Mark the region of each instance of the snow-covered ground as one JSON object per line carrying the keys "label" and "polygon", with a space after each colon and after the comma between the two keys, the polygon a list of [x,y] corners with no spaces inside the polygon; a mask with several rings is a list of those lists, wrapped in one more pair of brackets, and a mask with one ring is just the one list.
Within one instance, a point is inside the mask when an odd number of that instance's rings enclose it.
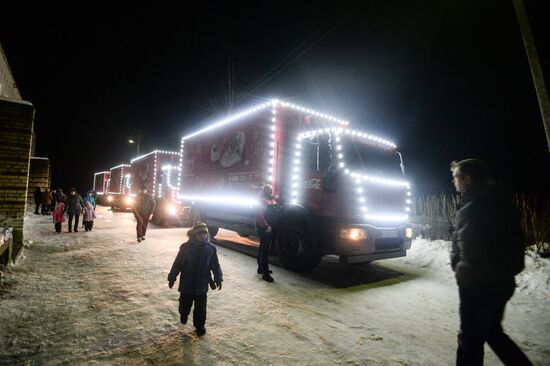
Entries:
{"label": "snow-covered ground", "polygon": [[[222,230],[218,238],[218,251],[225,281],[222,291],[209,291],[208,304],[207,334],[199,339],[192,326],[179,324],[177,291],[168,289],[166,277],[187,229],[182,228],[162,229],[151,225],[145,242],[137,243],[134,239],[134,220],[129,213],[113,213],[105,208],[99,208],[94,231],[56,234],[50,218],[31,214],[26,217],[25,237],[29,244],[22,259],[6,273],[0,291],[0,364],[13,365],[277,365],[449,365],[454,363],[456,336],[458,325],[458,299],[456,286],[448,264],[449,242],[417,239],[407,257],[376,262],[366,265],[344,266],[332,257],[325,258],[320,266],[306,274],[296,274],[276,265],[272,266],[275,283],[267,283],[256,276],[256,258],[229,249],[233,242],[254,243]],[[504,323],[504,328],[537,365],[550,365],[550,262],[530,254],[527,259],[527,268],[518,278],[518,290],[508,306]],[[500,365],[495,355],[487,348],[486,365]],[[250,247],[237,247],[249,251]]]}

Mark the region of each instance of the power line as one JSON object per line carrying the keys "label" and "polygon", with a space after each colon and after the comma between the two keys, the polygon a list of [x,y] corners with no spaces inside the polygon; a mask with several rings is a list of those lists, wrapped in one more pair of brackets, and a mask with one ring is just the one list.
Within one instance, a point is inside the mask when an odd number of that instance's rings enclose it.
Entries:
{"label": "power line", "polygon": [[[318,33],[330,23],[330,21],[325,23],[312,33],[293,50],[273,67],[268,72],[249,87],[245,91],[241,93],[242,96],[249,95],[264,85],[295,62],[306,53],[315,46],[329,34],[350,17],[365,4],[369,0],[364,0],[357,6],[339,20],[335,25],[330,28],[318,38],[315,40],[293,59],[285,65],[283,65],[285,61],[298,51],[301,48],[314,36]],[[240,96],[235,99],[238,100],[242,97]],[[278,70],[277,70],[280,66],[282,67]]]}

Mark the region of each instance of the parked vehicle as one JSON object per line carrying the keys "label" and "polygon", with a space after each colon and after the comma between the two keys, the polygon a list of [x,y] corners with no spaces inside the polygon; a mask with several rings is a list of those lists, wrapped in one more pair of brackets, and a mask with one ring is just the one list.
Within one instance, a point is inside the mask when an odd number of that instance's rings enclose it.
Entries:
{"label": "parked vehicle", "polygon": [[[177,199],[177,183],[180,159],[180,153],[160,150],[156,150],[133,159],[132,159],[129,171],[130,177],[130,187],[129,196],[135,196],[141,187],[146,186],[147,190],[156,200],[156,209],[151,221],[157,225],[180,224],[178,218],[174,215],[170,215],[170,211],[174,210],[173,205]],[[160,211],[166,211],[167,215],[157,214]]]}
{"label": "parked vehicle", "polygon": [[107,199],[107,195],[109,183],[110,171],[103,171],[94,173],[93,191],[96,192],[96,200],[97,204],[104,205],[110,205]]}
{"label": "parked vehicle", "polygon": [[[258,209],[258,193],[262,184],[271,183],[278,206],[278,223],[275,229],[276,252],[283,264],[292,270],[304,271],[315,267],[324,255],[335,254],[345,263],[363,263],[375,260],[404,256],[411,245],[412,231],[408,221],[410,206],[410,185],[404,178],[404,167],[401,156],[393,142],[350,128],[349,122],[290,103],[274,100],[221,120],[182,138],[181,162],[178,181],[178,205],[170,212],[188,225],[205,220],[213,238],[221,227],[232,230],[244,236],[255,235],[255,215]],[[159,215],[168,215],[166,211],[159,211]]]}
{"label": "parked vehicle", "polygon": [[130,165],[126,164],[121,164],[110,169],[107,196],[107,201],[113,211],[127,210],[131,210],[132,199],[129,194],[130,190],[130,176],[129,171]]}

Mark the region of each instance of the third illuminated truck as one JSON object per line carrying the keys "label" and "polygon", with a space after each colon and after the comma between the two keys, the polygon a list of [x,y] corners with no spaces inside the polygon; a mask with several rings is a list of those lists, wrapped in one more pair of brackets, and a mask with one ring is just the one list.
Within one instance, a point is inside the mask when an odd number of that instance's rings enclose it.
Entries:
{"label": "third illuminated truck", "polygon": [[342,263],[362,263],[382,259],[404,256],[411,245],[412,233],[408,219],[411,201],[410,184],[405,180],[403,162],[395,144],[385,139],[351,128],[347,121],[321,113],[285,101],[273,100],[212,123],[183,137],[181,143],[181,161],[178,180],[178,207],[171,211],[189,225],[202,221],[207,223],[211,236],[215,236],[220,228],[232,230],[243,236],[255,235],[255,217],[260,208],[258,194],[262,185],[271,183],[278,208],[278,221],[275,227],[275,249],[282,263],[292,270],[305,271],[317,265],[323,255],[338,255]]}

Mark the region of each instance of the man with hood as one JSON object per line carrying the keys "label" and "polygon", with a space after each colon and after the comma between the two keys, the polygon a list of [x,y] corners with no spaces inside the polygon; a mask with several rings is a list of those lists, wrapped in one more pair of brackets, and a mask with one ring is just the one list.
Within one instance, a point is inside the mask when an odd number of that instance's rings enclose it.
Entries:
{"label": "man with hood", "polygon": [[459,289],[460,307],[460,331],[458,336],[457,365],[483,365],[484,345],[485,341],[505,365],[532,365],[520,349],[504,332],[501,324],[506,304],[512,296],[516,286],[514,276],[523,270],[525,246],[518,213],[511,200],[492,184],[488,176],[488,169],[483,161],[476,159],[467,159],[459,162],[451,162],[453,182],[457,191],[461,194],[460,204],[456,215],[451,254],[451,263]]}
{"label": "man with hood", "polygon": [[[178,290],[180,293],[179,306],[180,320],[182,324],[186,324],[191,308],[194,303],[193,318],[193,324],[199,336],[203,335],[206,331],[205,327],[206,315],[207,295],[209,284],[212,289],[218,288],[221,291],[223,278],[221,268],[219,264],[216,247],[209,242],[209,234],[207,225],[203,223],[197,223],[188,233],[189,239],[186,243],[182,244],[168,276],[168,282],[169,288],[173,287],[178,275],[180,275],[180,279]],[[215,276],[212,282],[211,273]]]}
{"label": "man with hood", "polygon": [[262,274],[262,279],[268,282],[273,282],[274,280],[271,275],[271,271],[269,268],[269,254],[271,247],[271,243],[273,239],[273,233],[276,222],[276,203],[272,198],[273,190],[272,185],[266,184],[262,188],[260,195],[260,208],[256,216],[256,230],[260,239],[260,245],[257,258],[258,267],[257,272],[258,274]]}
{"label": "man with hood", "polygon": [[37,187],[36,185],[34,193],[35,210],[35,214],[40,214],[39,211],[40,206],[42,198],[42,194],[41,189],[38,185]]}
{"label": "man with hood", "polygon": [[134,202],[132,206],[132,210],[134,214],[137,223],[136,228],[137,241],[140,242],[146,239],[145,237],[149,220],[151,216],[154,212],[156,207],[155,200],[151,195],[147,194],[147,190],[146,186],[141,186],[139,192],[134,199]]}

